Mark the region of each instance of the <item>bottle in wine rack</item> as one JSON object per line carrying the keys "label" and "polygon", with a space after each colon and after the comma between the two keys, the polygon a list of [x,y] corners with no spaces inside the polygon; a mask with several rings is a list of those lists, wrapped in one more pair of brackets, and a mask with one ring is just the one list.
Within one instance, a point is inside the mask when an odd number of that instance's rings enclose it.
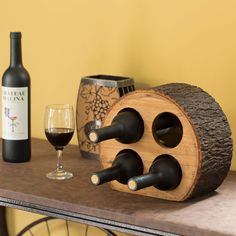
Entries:
{"label": "bottle in wine rack", "polygon": [[22,62],[21,41],[21,32],[10,32],[10,65],[3,75],[2,80],[2,155],[4,161],[13,162],[25,162],[30,160],[31,154],[30,129],[30,77],[28,72],[23,66]]}
{"label": "bottle in wine rack", "polygon": [[111,167],[100,171],[95,173],[91,176],[91,180],[94,185],[99,185],[113,180],[117,180],[119,182],[123,184],[127,184],[128,181],[131,177],[141,175],[143,172],[143,164],[141,159],[137,153],[131,150],[124,150],[118,154],[114,160]]}
{"label": "bottle in wine rack", "polygon": [[98,143],[102,141],[114,138],[116,138],[119,142],[127,144],[134,143],[138,141],[142,136],[144,131],[144,125],[142,117],[133,109],[125,109],[117,114],[112,121],[111,125],[97,129],[94,130],[90,132],[88,136],[89,136],[90,141],[94,143]]}
{"label": "bottle in wine rack", "polygon": [[182,173],[180,165],[176,159],[169,155],[164,154],[160,156],[154,161],[149,170],[149,173],[135,177],[131,178],[128,182],[128,185],[129,189],[134,191],[148,187],[153,186],[158,189],[161,190],[171,190],[176,188],[180,183],[182,177]]}

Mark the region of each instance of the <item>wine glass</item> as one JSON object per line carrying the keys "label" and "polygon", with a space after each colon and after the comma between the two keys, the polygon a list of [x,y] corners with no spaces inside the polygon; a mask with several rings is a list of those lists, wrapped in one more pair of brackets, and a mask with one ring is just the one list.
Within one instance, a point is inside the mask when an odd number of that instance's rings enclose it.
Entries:
{"label": "wine glass", "polygon": [[74,116],[73,107],[68,104],[56,104],[54,105],[47,105],[45,112],[44,123],[45,133],[48,140],[55,148],[57,152],[57,165],[55,170],[47,174],[46,177],[50,179],[63,180],[72,178],[73,174],[69,172],[64,170],[61,163],[63,151],[64,147],[69,143],[73,135],[74,131],[75,122],[74,121]]}

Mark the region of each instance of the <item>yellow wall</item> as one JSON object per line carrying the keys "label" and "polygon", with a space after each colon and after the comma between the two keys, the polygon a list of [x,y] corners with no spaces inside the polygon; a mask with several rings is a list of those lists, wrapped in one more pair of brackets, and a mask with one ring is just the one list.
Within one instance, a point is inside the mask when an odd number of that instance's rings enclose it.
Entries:
{"label": "yellow wall", "polygon": [[[15,236],[17,232],[19,232],[26,226],[32,222],[44,217],[46,217],[45,216],[27,212],[18,210],[8,209],[7,219],[10,223],[8,224],[9,232],[9,236]],[[96,227],[89,226],[87,227],[86,225],[69,221],[68,224],[69,235],[71,236],[105,236],[105,232],[104,234],[103,231]],[[54,220],[48,221],[48,227],[52,236],[64,236],[68,235],[65,221],[57,219],[58,220]],[[31,229],[31,233],[29,232],[26,233],[25,236],[30,236],[34,235],[43,236],[49,236],[49,234],[45,223],[43,223],[38,225]],[[122,233],[118,232],[114,232],[119,236],[127,236],[129,235]],[[87,231],[87,235],[86,234]]]}
{"label": "yellow wall", "polygon": [[[140,86],[151,86],[171,82],[185,82],[200,86],[216,98],[228,117],[233,132],[236,127],[236,103],[234,97],[236,86],[236,0],[200,0],[196,1],[182,0],[69,0],[40,0],[36,1],[28,0],[0,0],[0,74],[9,65],[9,32],[19,30],[23,32],[23,49],[24,63],[32,78],[32,136],[44,138],[43,125],[44,106],[51,103],[72,103],[75,107],[78,87],[82,76],[101,73],[133,77]],[[233,160],[232,169],[236,170],[236,160]],[[77,143],[75,135],[72,143]]]}

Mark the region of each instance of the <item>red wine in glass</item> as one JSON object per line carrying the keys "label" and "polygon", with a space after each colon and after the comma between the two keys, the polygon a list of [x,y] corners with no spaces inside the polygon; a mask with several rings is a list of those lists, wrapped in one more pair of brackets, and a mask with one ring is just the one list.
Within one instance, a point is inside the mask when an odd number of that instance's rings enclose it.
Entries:
{"label": "red wine in glass", "polygon": [[55,148],[57,150],[62,150],[70,141],[73,135],[74,131],[73,129],[67,128],[52,128],[48,129],[45,129],[45,133],[48,140]]}
{"label": "red wine in glass", "polygon": [[44,124],[45,130],[45,134],[50,144],[54,146],[57,152],[57,165],[55,170],[47,174],[46,177],[50,179],[62,180],[69,179],[73,177],[72,173],[64,170],[61,163],[63,151],[64,147],[69,143],[73,135],[74,131],[74,116],[73,107],[67,104],[63,104],[59,105],[50,105],[46,107]]}

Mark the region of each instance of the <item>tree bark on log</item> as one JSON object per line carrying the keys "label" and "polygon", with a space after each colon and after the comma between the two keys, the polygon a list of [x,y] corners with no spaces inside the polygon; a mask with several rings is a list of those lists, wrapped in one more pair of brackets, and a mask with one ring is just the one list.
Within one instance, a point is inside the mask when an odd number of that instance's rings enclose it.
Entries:
{"label": "tree bark on log", "polygon": [[222,183],[228,172],[231,164],[233,144],[231,137],[231,131],[226,117],[219,104],[215,100],[214,98],[200,88],[192,85],[181,83],[172,83],[153,88],[156,92],[160,93],[174,101],[187,116],[195,131],[199,144],[199,151],[201,155],[201,158],[198,176],[195,185],[192,190],[189,197],[194,197],[214,190]]}

